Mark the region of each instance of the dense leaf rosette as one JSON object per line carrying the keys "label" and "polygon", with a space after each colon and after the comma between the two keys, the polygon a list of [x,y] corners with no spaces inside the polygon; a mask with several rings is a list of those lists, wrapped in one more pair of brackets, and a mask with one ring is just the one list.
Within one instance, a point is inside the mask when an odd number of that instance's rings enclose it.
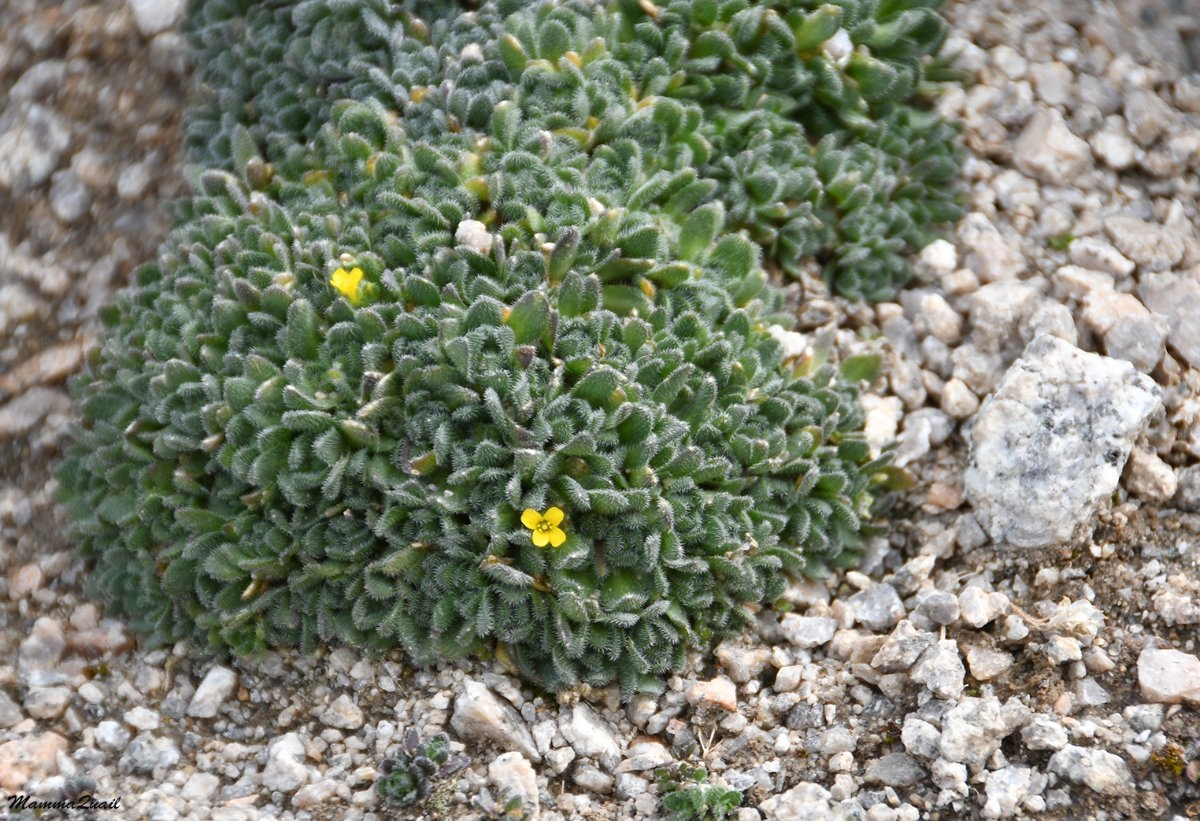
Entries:
{"label": "dense leaf rosette", "polygon": [[[811,61],[812,26],[831,15],[849,26],[859,5],[794,14],[737,3],[496,6],[430,23],[390,4],[316,0],[290,5],[209,0],[192,11],[213,98],[192,121],[192,154],[203,169],[157,265],[144,267],[107,313],[105,343],[75,386],[86,420],[60,474],[97,590],[158,641],[189,637],[237,652],[336,641],[379,650],[400,644],[419,662],[498,651],[531,679],[551,689],[618,681],[625,693],[655,688],[688,647],[740,629],[782,589],[784,573],[818,573],[852,562],[880,463],[868,454],[855,392],[828,367],[797,370],[768,331],[782,302],[759,262],[828,217],[820,202],[877,196],[841,190],[838,169],[875,161],[889,131],[862,124],[888,107],[866,94],[844,122],[810,122],[776,100],[781,86],[737,55],[754,52],[754,26],[797,54],[793,73]],[[919,81],[921,50],[896,35],[902,89]],[[820,190],[815,206],[771,199]],[[819,127],[828,132],[811,152],[802,136]],[[926,13],[904,31],[938,27]],[[871,20],[904,15],[879,6]]]}

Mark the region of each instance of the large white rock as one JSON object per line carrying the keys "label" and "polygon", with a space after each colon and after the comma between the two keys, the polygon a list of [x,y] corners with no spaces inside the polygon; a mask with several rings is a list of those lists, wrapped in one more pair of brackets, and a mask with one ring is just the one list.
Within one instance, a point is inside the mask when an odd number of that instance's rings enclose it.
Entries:
{"label": "large white rock", "polygon": [[1068,185],[1091,164],[1091,150],[1087,143],[1071,132],[1060,113],[1054,109],[1043,109],[1033,116],[1026,125],[1015,145],[1013,160],[1018,169],[1027,174],[1052,185]]}
{"label": "large white rock", "polygon": [[1173,349],[1193,368],[1200,368],[1200,282],[1194,276],[1169,273],[1163,273],[1147,278],[1139,285],[1138,295],[1149,310],[1167,319],[1169,325],[1168,340]]}
{"label": "large white rock", "polygon": [[1133,777],[1123,759],[1102,749],[1081,747],[1069,744],[1052,756],[1048,766],[1049,771],[1073,782],[1083,784],[1104,795],[1130,794],[1135,785]]}
{"label": "large white rock", "polygon": [[176,25],[184,13],[187,0],[127,0],[127,3],[134,15],[138,29],[145,36],[150,37]]}
{"label": "large white rock", "polygon": [[1137,664],[1138,681],[1143,697],[1150,702],[1175,704],[1185,702],[1200,706],[1200,657],[1173,649],[1148,647],[1140,653]]}
{"label": "large white rock", "polygon": [[559,730],[578,755],[604,761],[614,767],[620,754],[620,747],[609,726],[598,717],[586,703],[577,703],[571,707],[563,707],[559,721]]}
{"label": "large white rock", "polygon": [[810,819],[825,818],[829,817],[831,795],[829,791],[817,784],[803,781],[784,793],[773,796],[760,804],[758,809],[768,821],[806,821]]}
{"label": "large white rock", "polygon": [[1162,407],[1160,390],[1148,376],[1138,373],[1130,363],[1087,353],[1052,335],[1037,336],[1006,374],[996,393],[982,406],[969,433],[971,441],[970,461],[964,477],[965,494],[974,506],[976,517],[996,543],[1025,548],[1045,547],[1065,542],[1080,533],[1097,508],[1115,489],[1134,442],[1153,414]]}
{"label": "large white rock", "polygon": [[1032,715],[1028,708],[1013,697],[1003,704],[994,696],[980,697],[963,697],[943,718],[939,747],[942,758],[946,761],[965,764],[975,773],[985,770],[988,760],[1000,747],[1004,739],[1030,722]]}
{"label": "large white rock", "polygon": [[237,683],[236,673],[228,668],[217,665],[210,669],[195,692],[187,710],[187,715],[199,718],[213,718],[223,703],[233,692]]}
{"label": "large white rock", "polygon": [[537,818],[540,813],[540,805],[536,774],[528,760],[518,752],[508,752],[500,755],[488,765],[488,779],[502,797],[515,796],[520,798],[524,810],[529,818]]}
{"label": "large white rock", "polygon": [[268,789],[288,793],[295,791],[309,780],[310,774],[304,762],[305,756],[304,744],[296,733],[292,732],[276,738],[271,741],[267,749],[267,759],[262,775],[262,785]]}
{"label": "large white rock", "polygon": [[0,190],[10,191],[16,197],[46,181],[57,168],[60,160],[71,143],[71,125],[52,109],[37,103],[8,106],[0,118]]}
{"label": "large white rock", "polygon": [[535,763],[540,763],[542,759],[530,731],[521,717],[513,708],[496,697],[488,687],[480,682],[468,678],[464,680],[462,692],[457,696],[451,720],[451,727],[464,739],[479,741],[492,741],[504,749],[517,751]]}

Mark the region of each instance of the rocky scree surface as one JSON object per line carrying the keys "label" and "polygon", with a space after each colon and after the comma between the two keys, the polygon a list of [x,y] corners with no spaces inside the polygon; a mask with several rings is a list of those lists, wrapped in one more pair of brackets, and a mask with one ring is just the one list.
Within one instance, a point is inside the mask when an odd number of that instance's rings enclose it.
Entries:
{"label": "rocky scree surface", "polygon": [[[825,582],[794,583],[778,608],[763,611],[756,632],[692,658],[663,695],[620,704],[614,691],[586,691],[556,700],[531,691],[497,665],[467,663],[416,672],[399,653],[372,661],[344,649],[217,663],[185,645],[146,649],[83,592],[86,571],[64,538],[51,475],[72,411],[64,383],[97,337],[100,308],[165,235],[171,201],[186,189],[179,163],[179,117],[187,95],[180,2],[8,2],[0,14],[0,559],[0,789],[44,800],[120,798],[123,819],[487,818],[506,794],[541,819],[660,818],[657,768],[703,763],[711,781],[743,793],[737,819],[1188,818],[1200,813],[1200,302],[1200,29],[1183,2],[967,2],[948,5],[959,62],[975,83],[946,93],[939,107],[966,122],[968,216],[919,256],[916,278],[894,303],[871,305],[831,298],[815,275],[797,286],[797,331],[780,333],[797,356],[881,351],[886,367],[864,397],[873,442],[898,441],[894,461],[913,478],[860,568]],[[471,764],[438,782],[427,800],[403,809],[381,803],[374,786],[410,728],[426,739],[443,731]]]}

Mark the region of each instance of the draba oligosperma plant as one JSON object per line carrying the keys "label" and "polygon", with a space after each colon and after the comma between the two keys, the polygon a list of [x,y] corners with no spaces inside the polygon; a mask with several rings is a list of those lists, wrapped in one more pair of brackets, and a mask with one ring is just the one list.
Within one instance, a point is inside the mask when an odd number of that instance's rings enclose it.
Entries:
{"label": "draba oligosperma plant", "polygon": [[781,270],[797,274],[802,257],[817,257],[834,289],[849,296],[890,297],[910,276],[905,254],[928,243],[932,225],[959,217],[953,184],[960,164],[956,125],[945,122],[922,105],[936,81],[956,76],[937,55],[948,29],[936,10],[941,0],[793,0],[759,4],[742,0],[631,0],[545,4],[501,0],[464,15],[456,2],[395,3],[388,0],[252,2],[248,0],[204,0],[195,5],[191,22],[209,97],[191,117],[188,140],[197,164],[243,174],[231,144],[235,124],[244,125],[270,158],[278,159],[305,146],[327,122],[337,100],[371,101],[401,114],[410,141],[439,140],[448,129],[486,130],[492,110],[504,99],[520,100],[525,121],[594,148],[664,112],[645,112],[648,101],[664,98],[686,106],[686,141],[676,141],[663,167],[693,166],[726,207],[729,230],[745,229]]}
{"label": "draba oligosperma plant", "polygon": [[681,763],[669,768],[661,768],[655,771],[663,808],[669,821],[722,821],[737,811],[743,800],[742,792],[708,782],[708,773],[704,767]]}
{"label": "draba oligosperma plant", "polygon": [[[844,7],[732,2],[501,4],[429,22],[388,3],[315,0],[294,4],[210,0],[193,5],[193,29],[209,90],[191,126],[197,185],[156,265],[144,267],[107,313],[105,342],[73,385],[86,419],[59,475],[82,551],[95,562],[92,587],[155,641],[192,640],[244,654],[275,646],[339,642],[379,650],[401,644],[418,663],[493,652],[543,688],[618,682],[624,694],[661,688],[661,674],[682,664],[685,648],[744,628],[757,603],[779,596],[784,572],[815,574],[852,563],[882,461],[870,459],[855,391],[829,367],[794,368],[769,332],[783,302],[760,265],[761,248],[792,258],[779,238],[846,221],[821,202],[899,203],[900,188],[881,195],[856,162],[884,169],[885,143],[926,115],[867,95],[876,72],[911,92],[929,52],[944,28],[921,3],[847,3]],[[877,58],[861,42],[848,57],[829,44],[848,35],[886,29],[896,54]],[[799,199],[751,208],[753,191],[810,184],[811,211]],[[769,70],[786,63],[797,77],[796,102],[784,103]],[[838,68],[837,80],[798,84],[813,65]],[[289,82],[272,87],[263,74],[274,63]],[[841,82],[845,109],[820,88]],[[810,152],[800,137],[828,131]],[[250,52],[229,58],[228,37]],[[928,165],[936,189],[944,169]],[[801,56],[787,64],[781,43]]]}
{"label": "draba oligosperma plant", "polygon": [[375,782],[376,791],[385,802],[398,805],[409,805],[426,799],[432,793],[438,782],[467,766],[471,761],[463,754],[450,754],[448,737],[442,732],[422,742],[416,730],[410,728],[404,735],[401,749],[395,756],[382,760],[380,768],[382,774]]}

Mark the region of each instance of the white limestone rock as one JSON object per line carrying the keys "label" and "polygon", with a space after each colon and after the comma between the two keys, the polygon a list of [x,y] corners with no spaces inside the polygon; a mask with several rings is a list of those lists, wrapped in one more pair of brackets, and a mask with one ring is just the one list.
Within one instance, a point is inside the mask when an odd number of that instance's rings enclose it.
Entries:
{"label": "white limestone rock", "polygon": [[828,817],[831,797],[830,792],[816,783],[802,782],[784,793],[773,796],[760,804],[758,808],[767,821],[807,821],[811,819]]}
{"label": "white limestone rock", "polygon": [[1045,547],[1069,541],[1083,529],[1101,502],[1113,494],[1133,444],[1153,414],[1162,409],[1161,392],[1150,378],[1137,372],[1130,363],[1084,352],[1057,337],[1044,335],[1035,339],[1005,376],[997,392],[979,410],[970,433],[970,461],[964,477],[965,494],[974,506],[976,516],[995,543],[1024,548]]}
{"label": "white limestone rock", "polygon": [[451,725],[457,734],[464,739],[489,740],[508,750],[520,752],[536,764],[542,760],[530,731],[516,710],[496,697],[487,686],[471,678],[465,678],[461,694],[457,695],[451,720]]}
{"label": "white limestone rock", "polygon": [[1191,367],[1200,369],[1200,280],[1195,277],[1170,273],[1161,273],[1143,280],[1138,289],[1138,295],[1149,310],[1167,319],[1169,325],[1167,341],[1170,345]]}
{"label": "white limestone rock", "polygon": [[1150,702],[1174,704],[1185,703],[1200,707],[1200,659],[1195,655],[1168,648],[1147,647],[1139,655],[1137,665],[1138,682],[1143,696]]}
{"label": "white limestone rock", "polygon": [[515,796],[519,797],[527,817],[534,818],[538,817],[540,809],[536,774],[528,760],[518,752],[508,752],[500,755],[488,764],[488,779],[499,793],[504,796]]}
{"label": "white limestone rock", "polygon": [[1033,714],[1015,697],[1002,704],[996,697],[990,695],[983,698],[965,697],[943,717],[939,751],[945,760],[964,764],[974,772],[983,770],[992,754],[998,750],[1003,740],[1029,723]]}
{"label": "white limestone rock", "polygon": [[216,664],[209,670],[197,688],[187,708],[187,715],[196,718],[213,718],[223,703],[233,692],[237,683],[237,677],[233,670]]}
{"label": "white limestone rock", "polygon": [[149,37],[173,27],[182,18],[186,5],[186,0],[127,0],[127,3],[134,15],[138,29],[145,36]]}
{"label": "white limestone rock", "polygon": [[1046,183],[1061,186],[1071,184],[1091,164],[1091,152],[1089,144],[1071,132],[1060,113],[1053,109],[1042,109],[1029,120],[1017,141],[1014,150],[1014,161],[1018,169]]}
{"label": "white limestone rock", "polygon": [[591,758],[602,761],[609,770],[615,765],[620,754],[620,747],[609,726],[599,718],[587,704],[582,702],[562,709],[559,720],[559,729],[563,736],[579,756]]}
{"label": "white limestone rock", "polygon": [[267,760],[262,775],[262,785],[268,789],[288,793],[295,791],[309,780],[310,774],[304,762],[305,756],[304,744],[297,733],[291,732],[271,740],[267,750]]}
{"label": "white limestone rock", "polygon": [[1165,462],[1153,451],[1134,449],[1131,453],[1125,473],[1125,487],[1136,496],[1147,501],[1163,504],[1167,503],[1175,496],[1178,486],[1178,479],[1173,468]]}
{"label": "white limestone rock", "polygon": [[1068,745],[1052,756],[1048,766],[1049,770],[1073,782],[1084,784],[1093,790],[1105,795],[1118,795],[1132,791],[1135,785],[1134,779],[1123,759],[1118,756],[1101,749],[1080,747],[1073,745]]}

